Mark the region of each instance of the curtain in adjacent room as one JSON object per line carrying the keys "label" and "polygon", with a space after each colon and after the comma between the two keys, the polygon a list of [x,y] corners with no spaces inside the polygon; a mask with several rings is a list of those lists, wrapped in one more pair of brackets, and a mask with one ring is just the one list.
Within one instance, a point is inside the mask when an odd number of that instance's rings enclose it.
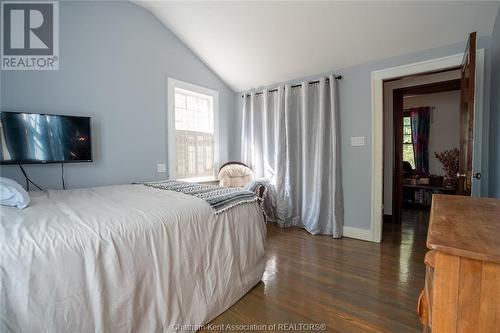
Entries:
{"label": "curtain in adjacent room", "polygon": [[303,227],[312,234],[328,234],[337,237],[342,237],[343,213],[343,196],[340,165],[339,118],[337,91],[337,83],[334,77],[330,76],[328,82],[325,77],[320,78],[318,84],[303,83],[298,87],[293,88],[289,85],[281,86],[275,91],[265,91],[261,94],[252,93],[245,95],[243,104],[242,143],[242,160],[252,168],[256,176],[269,179],[272,185],[269,198],[274,209],[272,214],[278,225]]}
{"label": "curtain in adjacent room", "polygon": [[418,107],[410,109],[412,132],[412,138],[415,162],[416,173],[422,176],[427,176],[429,173],[429,153],[428,149],[430,126],[430,117],[431,107]]}

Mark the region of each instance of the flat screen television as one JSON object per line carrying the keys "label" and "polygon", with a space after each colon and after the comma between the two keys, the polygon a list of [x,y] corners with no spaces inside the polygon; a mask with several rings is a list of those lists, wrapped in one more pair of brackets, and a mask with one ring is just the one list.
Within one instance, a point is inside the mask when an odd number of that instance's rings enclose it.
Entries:
{"label": "flat screen television", "polygon": [[0,164],[27,164],[50,163],[91,162],[92,158],[90,118],[70,116],[16,112],[2,112],[0,114]]}

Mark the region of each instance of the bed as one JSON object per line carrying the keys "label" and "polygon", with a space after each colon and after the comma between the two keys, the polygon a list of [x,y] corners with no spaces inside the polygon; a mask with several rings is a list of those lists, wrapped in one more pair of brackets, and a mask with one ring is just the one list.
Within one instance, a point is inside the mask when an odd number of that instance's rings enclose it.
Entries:
{"label": "bed", "polygon": [[31,196],[31,206],[23,210],[0,207],[0,332],[162,332],[195,330],[196,326],[208,322],[226,310],[260,281],[264,270],[264,255],[266,239],[266,227],[258,202],[240,204],[216,215],[210,205],[200,198],[173,191],[136,184],[61,191],[49,191]]}

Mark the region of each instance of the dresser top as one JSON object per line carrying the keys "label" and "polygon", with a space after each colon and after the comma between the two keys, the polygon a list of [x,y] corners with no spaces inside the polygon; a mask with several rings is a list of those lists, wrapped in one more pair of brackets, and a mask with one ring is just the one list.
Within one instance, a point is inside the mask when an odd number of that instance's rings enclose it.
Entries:
{"label": "dresser top", "polygon": [[500,200],[488,198],[474,198],[462,196],[437,194],[433,196],[430,218],[429,232],[427,238],[427,248],[437,250],[448,254],[465,257],[478,260],[500,263]]}

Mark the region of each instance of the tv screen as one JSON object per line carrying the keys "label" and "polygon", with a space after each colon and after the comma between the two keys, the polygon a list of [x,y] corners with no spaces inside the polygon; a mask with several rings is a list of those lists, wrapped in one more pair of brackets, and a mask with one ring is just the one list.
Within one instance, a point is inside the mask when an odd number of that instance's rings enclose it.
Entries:
{"label": "tv screen", "polygon": [[57,163],[64,162],[92,162],[90,117],[81,117],[13,112],[0,112],[0,163],[5,164]]}

